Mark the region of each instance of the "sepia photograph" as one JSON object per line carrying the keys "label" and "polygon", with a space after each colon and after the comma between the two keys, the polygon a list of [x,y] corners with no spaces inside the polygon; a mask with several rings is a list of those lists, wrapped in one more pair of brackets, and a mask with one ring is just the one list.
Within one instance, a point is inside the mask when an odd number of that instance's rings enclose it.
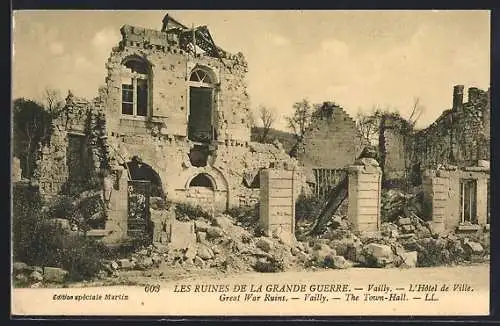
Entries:
{"label": "sepia photograph", "polygon": [[347,316],[485,316],[490,314],[490,10],[166,10],[17,10],[12,13],[11,184],[11,314],[15,316]]}

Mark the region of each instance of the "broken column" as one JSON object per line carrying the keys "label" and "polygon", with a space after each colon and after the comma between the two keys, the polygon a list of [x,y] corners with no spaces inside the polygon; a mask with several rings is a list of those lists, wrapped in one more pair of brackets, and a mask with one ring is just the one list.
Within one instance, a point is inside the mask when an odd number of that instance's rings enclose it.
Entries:
{"label": "broken column", "polygon": [[380,227],[381,178],[382,173],[377,161],[369,158],[364,158],[359,160],[353,165],[348,168],[348,198],[349,202],[348,211],[348,216],[352,226],[353,230],[365,232],[378,232]]}
{"label": "broken column", "polygon": [[295,190],[296,176],[294,171],[290,171],[275,169],[266,169],[260,171],[260,224],[263,228],[266,235],[280,238],[284,243],[292,243],[295,239],[295,205],[296,197]]}

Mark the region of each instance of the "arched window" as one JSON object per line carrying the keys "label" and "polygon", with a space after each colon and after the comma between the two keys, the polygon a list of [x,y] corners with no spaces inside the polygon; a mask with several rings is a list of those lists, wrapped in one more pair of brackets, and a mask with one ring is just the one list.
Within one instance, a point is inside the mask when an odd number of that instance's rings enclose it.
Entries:
{"label": "arched window", "polygon": [[216,139],[215,128],[215,119],[214,110],[216,97],[214,83],[216,82],[216,78],[212,71],[205,67],[196,67],[191,73],[189,81],[189,105],[188,128],[188,138],[192,141],[204,144],[210,143]]}
{"label": "arched window", "polygon": [[206,84],[211,84],[213,83],[212,79],[209,74],[206,70],[201,69],[197,68],[199,69],[195,69],[191,74],[190,81],[199,82]]}
{"label": "arched window", "polygon": [[128,116],[147,117],[149,110],[149,104],[150,72],[148,64],[143,60],[137,57],[132,57],[127,59],[123,63],[124,73],[122,76],[122,114]]}
{"label": "arched window", "polygon": [[212,181],[209,176],[204,173],[200,173],[202,174],[199,174],[190,181],[189,187],[202,187],[209,188],[213,190],[214,188],[213,182]]}

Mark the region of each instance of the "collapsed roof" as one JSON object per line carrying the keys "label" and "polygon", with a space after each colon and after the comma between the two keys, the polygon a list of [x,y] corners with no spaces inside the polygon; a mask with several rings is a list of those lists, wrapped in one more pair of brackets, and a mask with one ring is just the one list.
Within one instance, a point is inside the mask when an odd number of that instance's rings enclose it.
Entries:
{"label": "collapsed roof", "polygon": [[196,52],[196,46],[211,56],[221,58],[225,56],[225,51],[216,45],[209,31],[207,26],[201,26],[189,28],[176,20],[167,13],[163,19],[162,32],[170,33],[174,33],[178,35],[181,47],[190,45],[197,45],[191,49]]}

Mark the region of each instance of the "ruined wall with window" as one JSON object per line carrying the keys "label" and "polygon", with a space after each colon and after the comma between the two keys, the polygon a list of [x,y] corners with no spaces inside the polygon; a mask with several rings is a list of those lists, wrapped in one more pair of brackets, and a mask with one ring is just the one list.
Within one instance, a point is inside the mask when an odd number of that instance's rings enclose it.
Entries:
{"label": "ruined wall with window", "polygon": [[468,101],[463,103],[463,85],[456,85],[453,91],[453,106],[451,110],[444,111],[442,115],[429,127],[416,133],[413,142],[413,152],[412,162],[422,169],[436,167],[440,164],[456,165],[462,167],[475,165],[478,160],[490,160],[490,98],[489,91],[484,91],[474,87],[468,88]]}

